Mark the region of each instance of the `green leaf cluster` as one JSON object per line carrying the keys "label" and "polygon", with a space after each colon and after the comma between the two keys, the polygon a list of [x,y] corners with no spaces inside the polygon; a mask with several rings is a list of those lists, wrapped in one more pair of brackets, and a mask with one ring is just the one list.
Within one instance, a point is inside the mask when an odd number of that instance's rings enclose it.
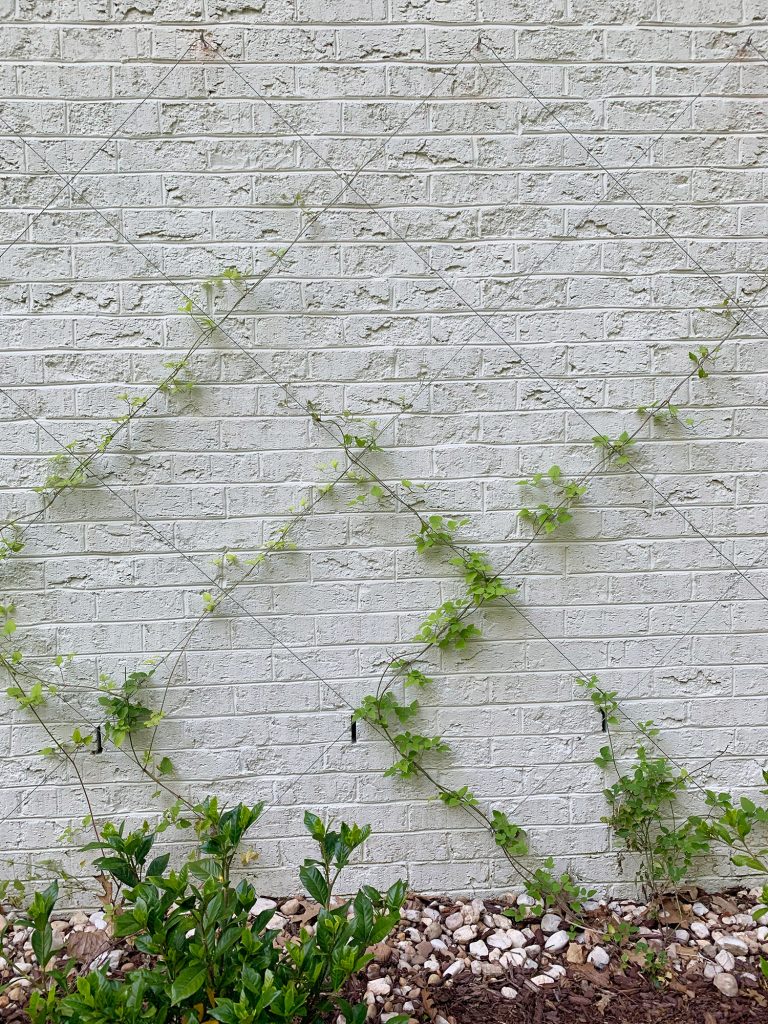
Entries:
{"label": "green leaf cluster", "polygon": [[[326,826],[317,816],[307,813],[304,823],[319,847],[319,857],[305,861],[300,874],[309,894],[321,904],[312,934],[303,928],[298,935],[276,943],[279,932],[270,926],[273,910],[252,915],[257,892],[247,880],[232,885],[227,875],[233,852],[261,813],[261,805],[250,807],[241,804],[221,812],[213,797],[201,810],[203,839],[195,857],[179,870],[170,870],[168,853],[149,859],[156,836],[147,826],[130,833],[123,824],[103,830],[108,853],[96,859],[97,866],[122,890],[123,906],[113,921],[116,938],[127,938],[149,961],[123,977],[109,979],[104,966],[82,975],[56,971],[33,994],[29,1004],[31,1024],[211,1024],[311,1024],[343,1014],[349,1024],[365,1024],[367,1005],[352,1005],[338,994],[350,976],[364,969],[372,958],[369,948],[385,938],[398,921],[406,890],[405,882],[396,882],[384,893],[365,885],[351,900],[334,903],[333,888],[343,868],[370,833],[370,829],[342,823],[337,831]],[[43,965],[49,960],[53,948],[50,921],[58,891],[56,884],[34,898],[30,911],[33,949]]]}
{"label": "green leaf cluster", "polygon": [[592,440],[593,446],[608,453],[608,460],[618,466],[622,466],[629,463],[631,456],[631,449],[637,442],[625,429],[615,440],[606,435],[596,435]]}
{"label": "green leaf cluster", "polygon": [[462,650],[468,641],[481,636],[481,630],[473,624],[464,621],[463,614],[469,603],[465,599],[446,601],[426,617],[415,636],[415,641],[437,646],[441,650]]}

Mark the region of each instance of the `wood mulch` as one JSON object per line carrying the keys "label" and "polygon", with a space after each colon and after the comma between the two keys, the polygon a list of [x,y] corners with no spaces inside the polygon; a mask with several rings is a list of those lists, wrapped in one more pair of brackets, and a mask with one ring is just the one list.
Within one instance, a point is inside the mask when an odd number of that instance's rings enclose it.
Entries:
{"label": "wood mulch", "polygon": [[599,989],[572,968],[562,985],[533,991],[521,977],[513,982],[518,989],[517,999],[510,1001],[502,998],[498,991],[474,976],[456,979],[451,988],[441,987],[431,993],[430,1000],[437,1012],[452,1024],[768,1024],[768,991],[760,984],[744,989],[736,998],[726,999],[707,979],[697,978],[684,984],[676,982],[663,989],[656,989],[641,976],[607,979]]}

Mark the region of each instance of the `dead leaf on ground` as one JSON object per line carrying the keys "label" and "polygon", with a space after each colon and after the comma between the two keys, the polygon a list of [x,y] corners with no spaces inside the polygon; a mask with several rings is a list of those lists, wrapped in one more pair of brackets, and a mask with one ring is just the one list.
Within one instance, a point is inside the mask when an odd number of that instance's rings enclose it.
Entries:
{"label": "dead leaf on ground", "polygon": [[304,904],[304,911],[299,915],[293,915],[290,920],[297,922],[300,926],[311,922],[317,918],[322,907],[318,904],[307,901]]}
{"label": "dead leaf on ground", "polygon": [[602,1014],[603,1014],[611,1002],[612,996],[609,992],[605,992],[595,1001],[595,1009]]}
{"label": "dead leaf on ground", "polygon": [[717,895],[712,898],[712,907],[718,911],[721,915],[732,916],[738,913],[738,907],[736,903],[719,895]]}
{"label": "dead leaf on ground", "polygon": [[664,924],[676,924],[685,927],[690,924],[692,917],[692,908],[690,904],[684,903],[673,897],[665,897],[660,902],[659,907]]}
{"label": "dead leaf on ground", "polygon": [[67,947],[67,954],[82,962],[90,962],[98,955],[110,949],[111,943],[104,933],[99,931],[84,931],[80,932],[72,932],[68,938]]}
{"label": "dead leaf on ground", "polygon": [[433,1002],[428,988],[422,986],[421,991],[422,1004],[426,1013],[431,1021],[435,1020],[438,1014],[438,1012]]}
{"label": "dead leaf on ground", "polygon": [[574,975],[580,978],[588,981],[595,987],[604,989],[612,987],[612,982],[609,976],[600,972],[591,964],[572,964],[571,970]]}
{"label": "dead leaf on ground", "polygon": [[697,958],[700,954],[700,950],[697,946],[695,948],[683,946],[678,946],[678,956],[685,960]]}
{"label": "dead leaf on ground", "polygon": [[566,961],[571,964],[583,964],[585,957],[583,946],[575,942],[570,942],[567,948],[566,955]]}

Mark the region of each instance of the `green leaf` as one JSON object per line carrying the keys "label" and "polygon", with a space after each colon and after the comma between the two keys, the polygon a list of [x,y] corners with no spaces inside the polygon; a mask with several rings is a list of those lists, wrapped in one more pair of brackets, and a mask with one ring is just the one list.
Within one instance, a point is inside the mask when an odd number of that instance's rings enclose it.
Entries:
{"label": "green leaf", "polygon": [[183,969],[173,983],[171,989],[171,1005],[176,1005],[188,999],[198,992],[205,982],[207,972],[204,964],[193,964]]}
{"label": "green leaf", "polygon": [[121,858],[117,857],[102,857],[96,859],[95,864],[101,869],[111,875],[119,881],[127,885],[132,887],[138,884],[139,879],[135,872],[128,863]]}
{"label": "green leaf", "polygon": [[162,876],[166,869],[170,858],[170,853],[165,853],[154,858],[147,867],[146,874],[147,877]]}
{"label": "green leaf", "polygon": [[317,866],[309,864],[305,864],[299,871],[299,876],[301,881],[309,895],[317,902],[323,906],[327,904],[330,895],[328,886],[321,872]]}

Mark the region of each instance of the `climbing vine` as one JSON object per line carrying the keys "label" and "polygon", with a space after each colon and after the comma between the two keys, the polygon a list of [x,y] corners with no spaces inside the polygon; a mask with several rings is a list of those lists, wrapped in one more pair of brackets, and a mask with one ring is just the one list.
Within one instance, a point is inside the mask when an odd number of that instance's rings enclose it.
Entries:
{"label": "climbing vine", "polygon": [[[201,591],[201,609],[184,642],[176,648],[159,709],[151,707],[144,696],[160,664],[134,669],[121,683],[103,676],[97,686],[103,722],[86,732],[77,726],[67,737],[56,734],[41,714],[51,698],[65,699],[66,688],[30,670],[21,647],[12,639],[17,632],[16,609],[12,602],[0,606],[0,664],[12,681],[7,693],[22,710],[33,715],[52,742],[40,752],[67,760],[79,778],[98,845],[104,842],[75,758],[102,741],[127,754],[146,776],[180,800],[166,781],[175,771],[169,757],[153,758],[154,735],[164,718],[167,693],[178,662],[199,623],[212,614],[274,554],[295,549],[295,531],[317,504],[344,482],[356,488],[348,508],[386,500],[414,518],[413,547],[423,558],[445,557],[463,588],[425,616],[411,639],[410,652],[391,658],[382,669],[376,692],[365,696],[353,712],[353,720],[364,723],[390,743],[395,758],[384,774],[402,779],[419,778],[433,786],[435,797],[449,807],[461,809],[488,832],[495,845],[524,880],[529,895],[539,907],[554,906],[575,916],[592,893],[566,874],[556,874],[551,858],[532,868],[526,862],[531,852],[526,831],[499,807],[485,807],[468,786],[450,788],[441,782],[433,761],[451,752],[443,737],[416,732],[415,723],[423,711],[418,697],[402,700],[394,693],[397,684],[410,696],[436,684],[428,658],[433,651],[456,656],[483,637],[482,626],[472,617],[486,606],[501,601],[522,614],[519,588],[506,583],[486,552],[463,543],[460,535],[470,520],[424,511],[424,487],[406,479],[393,484],[371,468],[371,458],[381,451],[378,424],[346,411],[331,417],[311,401],[302,404],[307,416],[335,440],[342,455],[320,468],[334,474],[288,510],[287,518],[273,529],[262,548],[249,557],[227,550],[214,561],[216,587]],[[577,679],[596,708],[609,741],[596,761],[603,769],[615,771],[619,779],[605,790],[610,812],[606,819],[628,850],[641,855],[641,881],[651,887],[675,886],[686,876],[693,858],[717,842],[732,848],[734,864],[757,870],[765,867],[767,851],[746,845],[752,830],[768,813],[749,803],[734,805],[726,794],[708,794],[709,818],[688,817],[682,826],[666,825],[664,815],[689,785],[689,776],[648,751],[658,733],[652,723],[632,723],[641,735],[631,773],[621,775],[611,732],[621,712],[617,692],[603,690],[595,674]],[[23,552],[25,531],[62,494],[88,483],[92,465],[159,393],[169,399],[194,392],[191,356],[219,327],[213,316],[190,298],[179,308],[195,322],[199,335],[181,358],[163,363],[167,373],[146,394],[121,394],[122,410],[95,442],[76,439],[51,459],[48,472],[38,490],[44,500],[41,509],[28,518],[10,519],[0,530],[0,560]],[[557,464],[518,481],[532,500],[519,511],[520,526],[531,530],[526,545],[567,525],[588,490],[591,477],[609,467],[620,469],[631,463],[643,425],[693,424],[672,401],[668,399],[637,407],[641,425],[612,438],[601,433],[591,440],[600,457],[594,467],[578,478],[569,478]],[[246,276],[233,266],[202,284],[207,306],[219,289],[242,286]],[[702,345],[688,353],[692,366],[688,377],[705,380],[717,351]],[[134,734],[150,731],[153,736],[143,751],[135,747]],[[57,655],[52,666],[61,676],[72,656]]]}

